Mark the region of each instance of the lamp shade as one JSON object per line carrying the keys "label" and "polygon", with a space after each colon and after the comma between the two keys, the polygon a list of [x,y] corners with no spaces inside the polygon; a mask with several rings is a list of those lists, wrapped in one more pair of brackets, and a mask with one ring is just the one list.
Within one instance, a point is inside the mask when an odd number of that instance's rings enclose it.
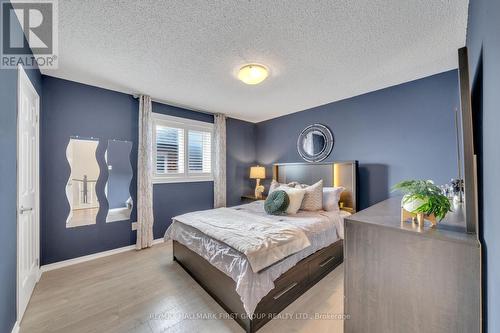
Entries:
{"label": "lamp shade", "polygon": [[265,167],[259,166],[254,166],[250,168],[250,178],[253,179],[264,179],[266,178],[265,171]]}

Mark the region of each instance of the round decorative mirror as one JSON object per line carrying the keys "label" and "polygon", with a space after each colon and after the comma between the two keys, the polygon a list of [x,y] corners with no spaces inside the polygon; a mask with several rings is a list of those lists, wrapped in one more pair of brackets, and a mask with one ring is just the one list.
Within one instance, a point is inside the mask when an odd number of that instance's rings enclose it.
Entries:
{"label": "round decorative mirror", "polygon": [[305,128],[300,134],[297,143],[298,154],[307,162],[320,162],[329,156],[334,146],[334,138],[330,129],[323,125],[319,124],[314,124]]}

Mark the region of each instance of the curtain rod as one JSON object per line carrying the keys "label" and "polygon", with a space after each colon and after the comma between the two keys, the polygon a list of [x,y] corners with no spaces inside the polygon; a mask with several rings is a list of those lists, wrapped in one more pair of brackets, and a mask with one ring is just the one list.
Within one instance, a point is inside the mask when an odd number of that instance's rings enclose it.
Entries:
{"label": "curtain rod", "polygon": [[[180,108],[191,111],[196,112],[202,113],[210,115],[214,115],[215,113],[216,112],[212,112],[203,110],[196,109],[183,105],[171,102],[164,101],[156,99],[151,98],[152,102],[156,102],[157,103],[166,105],[174,107]],[[133,98],[138,99],[139,99],[140,94],[132,94]]]}

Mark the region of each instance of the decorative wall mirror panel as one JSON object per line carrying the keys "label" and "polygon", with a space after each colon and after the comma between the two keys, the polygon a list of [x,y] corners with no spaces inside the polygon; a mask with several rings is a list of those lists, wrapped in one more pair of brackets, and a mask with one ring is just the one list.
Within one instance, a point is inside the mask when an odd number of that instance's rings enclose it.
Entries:
{"label": "decorative wall mirror panel", "polygon": [[105,189],[105,192],[109,207],[108,213],[106,218],[106,222],[126,221],[130,219],[133,204],[130,192],[130,187],[133,175],[133,171],[130,158],[132,147],[132,142],[115,140],[109,140],[105,157],[108,170],[108,178]]}
{"label": "decorative wall mirror panel", "polygon": [[93,138],[87,139],[75,137],[77,138],[71,138],[68,144],[66,152],[67,159],[71,169],[70,176],[66,186],[66,194],[68,202],[70,206],[70,212],[66,222],[66,228],[96,224],[96,219],[100,205],[96,194],[96,190],[95,186],[100,174],[100,169],[96,157],[96,153],[99,141]]}
{"label": "decorative wall mirror panel", "polygon": [[318,162],[322,161],[330,155],[334,145],[334,138],[332,133],[328,127],[320,124],[314,124],[307,127],[301,132],[297,141],[297,149],[300,156],[307,162]]}

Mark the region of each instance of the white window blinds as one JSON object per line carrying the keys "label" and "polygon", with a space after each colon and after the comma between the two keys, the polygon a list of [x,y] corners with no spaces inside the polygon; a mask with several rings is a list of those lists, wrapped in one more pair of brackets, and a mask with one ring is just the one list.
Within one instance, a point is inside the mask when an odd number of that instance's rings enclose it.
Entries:
{"label": "white window blinds", "polygon": [[156,127],[156,172],[158,175],[165,174],[184,174],[184,129],[169,127],[158,125]]}
{"label": "white window blinds", "polygon": [[202,181],[213,180],[212,168],[213,140],[213,124],[157,114],[154,114],[154,164],[155,168],[153,178],[154,183],[193,181]]}
{"label": "white window blinds", "polygon": [[211,132],[190,130],[188,132],[188,140],[189,144],[188,149],[188,158],[189,172],[198,173],[211,173],[211,159],[212,155],[211,148]]}

